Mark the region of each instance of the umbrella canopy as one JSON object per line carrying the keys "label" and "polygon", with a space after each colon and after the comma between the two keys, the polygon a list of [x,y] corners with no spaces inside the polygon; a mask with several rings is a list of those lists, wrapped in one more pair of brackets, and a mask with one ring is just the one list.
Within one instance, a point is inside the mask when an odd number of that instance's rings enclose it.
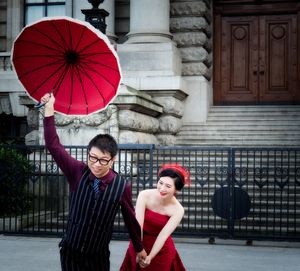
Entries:
{"label": "umbrella canopy", "polygon": [[56,99],[55,106],[55,111],[65,114],[72,115],[86,115],[104,109],[116,95],[121,79],[121,72],[117,54],[106,36],[89,24],[81,21],[66,17],[49,17],[25,27],[16,39],[12,49],[12,62],[18,77],[27,92],[34,100],[38,102],[44,94],[52,91]]}

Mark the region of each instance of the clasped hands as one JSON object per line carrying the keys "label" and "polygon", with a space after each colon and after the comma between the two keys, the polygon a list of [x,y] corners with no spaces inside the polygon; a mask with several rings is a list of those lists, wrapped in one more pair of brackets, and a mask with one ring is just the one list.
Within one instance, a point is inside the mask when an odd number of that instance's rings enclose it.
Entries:
{"label": "clasped hands", "polygon": [[145,250],[143,249],[141,252],[137,253],[137,259],[136,259],[138,264],[139,264],[141,268],[145,268],[150,264],[151,260],[151,259],[149,255],[148,256]]}

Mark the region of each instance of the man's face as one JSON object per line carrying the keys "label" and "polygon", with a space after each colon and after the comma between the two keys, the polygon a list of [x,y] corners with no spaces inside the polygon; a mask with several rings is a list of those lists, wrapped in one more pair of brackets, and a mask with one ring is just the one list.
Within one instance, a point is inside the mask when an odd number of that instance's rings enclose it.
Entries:
{"label": "man's face", "polygon": [[109,152],[103,152],[96,147],[92,147],[88,155],[88,166],[93,174],[98,178],[100,178],[106,175],[111,167],[112,167],[114,160],[115,162],[116,157],[111,157],[111,156]]}

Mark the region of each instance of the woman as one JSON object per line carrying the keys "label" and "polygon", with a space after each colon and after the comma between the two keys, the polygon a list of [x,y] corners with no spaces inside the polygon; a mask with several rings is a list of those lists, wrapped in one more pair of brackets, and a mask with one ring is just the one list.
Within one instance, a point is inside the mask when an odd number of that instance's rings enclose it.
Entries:
{"label": "woman", "polygon": [[176,193],[182,189],[184,185],[190,185],[190,173],[184,168],[177,164],[168,164],[162,166],[158,174],[159,178],[156,189],[150,189],[140,192],[136,205],[136,217],[142,228],[142,238],[145,250],[148,254],[146,258],[142,259],[137,264],[136,257],[132,243],[130,243],[124,260],[119,271],[132,271],[136,270],[155,271],[181,271],[185,270],[173,241],[171,235],[181,221],[184,214],[184,209],[180,203],[176,198]]}

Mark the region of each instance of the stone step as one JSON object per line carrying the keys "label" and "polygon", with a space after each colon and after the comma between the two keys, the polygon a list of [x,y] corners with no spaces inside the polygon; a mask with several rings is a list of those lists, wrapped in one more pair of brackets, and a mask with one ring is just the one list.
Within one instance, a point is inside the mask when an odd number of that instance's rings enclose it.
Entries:
{"label": "stone step", "polygon": [[223,118],[223,117],[236,119],[237,118],[243,118],[241,119],[247,118],[251,118],[255,119],[260,118],[269,118],[274,120],[282,118],[294,118],[299,120],[299,118],[300,112],[291,112],[287,113],[273,112],[267,112],[269,113],[261,112],[209,112],[208,117],[208,118],[213,117]]}
{"label": "stone step", "polygon": [[[225,140],[235,139],[240,140],[294,140],[300,140],[300,133],[292,133],[290,134],[286,133],[282,134],[278,133],[275,134],[271,133],[265,138],[254,138],[255,134],[257,136],[262,135],[254,132],[247,134],[249,133],[232,133],[226,132],[216,133],[218,132],[204,133],[205,132],[200,133],[190,132],[192,133],[181,134],[187,139],[192,139],[196,136],[197,136],[203,140],[221,140],[225,138]],[[267,135],[267,133],[264,134]]]}
{"label": "stone step", "polygon": [[250,138],[244,138],[240,136],[230,138],[219,136],[214,137],[207,135],[206,137],[202,136],[189,136],[185,135],[178,138],[177,143],[178,146],[196,146],[227,147],[225,146],[234,147],[254,147],[252,146],[259,147],[300,147],[300,141],[299,137],[295,137],[288,138],[287,136],[278,138],[271,138],[273,137],[263,138],[252,137]]}
{"label": "stone step", "polygon": [[238,119],[235,120],[222,118],[217,118],[208,122],[204,125],[212,125],[233,126],[241,126],[239,125],[246,126],[256,127],[263,126],[281,126],[284,128],[286,128],[290,126],[298,126],[299,128],[300,122],[296,121],[292,119],[281,120],[275,119],[271,121],[270,120],[266,118],[266,119]]}
{"label": "stone step", "polygon": [[205,124],[187,123],[183,126],[177,136],[177,140],[176,145],[186,146],[190,145],[201,146],[220,146],[243,147],[256,147],[260,146],[273,147],[296,147],[300,146],[300,106],[285,106],[276,105],[272,106],[212,106],[208,114],[207,120]]}
{"label": "stone step", "polygon": [[198,139],[190,138],[187,137],[183,140],[178,139],[177,144],[181,146],[188,146],[192,145],[201,147],[202,146],[227,147],[225,146],[232,147],[240,148],[247,147],[253,147],[254,144],[257,147],[273,147],[273,146],[290,148],[291,145],[296,146],[300,145],[300,138],[291,139],[287,139],[289,138],[278,140],[280,139],[267,140],[269,139],[259,139],[251,138],[253,139],[233,138],[229,139],[219,138],[212,138],[210,137]]}
{"label": "stone step", "polygon": [[208,123],[204,125],[186,125],[182,127],[180,133],[183,131],[204,131],[208,130],[223,131],[229,130],[230,131],[253,131],[254,128],[256,132],[257,131],[280,131],[284,132],[295,131],[300,131],[300,126],[296,122],[292,125],[285,125],[281,124],[281,125],[277,124],[268,126],[267,124],[261,125],[263,124],[252,124],[251,126],[244,124],[238,125],[238,126],[232,123],[228,124],[216,123]]}
{"label": "stone step", "polygon": [[300,122],[298,119],[288,118],[283,119],[277,118],[258,118],[248,117],[250,118],[244,117],[243,119],[239,118],[234,119],[225,116],[221,117],[217,117],[213,118],[214,117],[208,117],[206,124],[214,124],[218,125],[220,123],[224,125],[232,124],[237,125],[249,125],[253,126],[264,125],[270,125],[268,126],[277,125],[275,126],[281,125],[285,126],[290,125],[294,126],[300,124]]}
{"label": "stone step", "polygon": [[210,108],[210,112],[239,112],[246,112],[244,113],[251,112],[278,112],[282,113],[299,112],[300,114],[300,105],[278,105],[262,106],[264,105],[258,106],[254,106],[249,105],[245,106],[211,106]]}
{"label": "stone step", "polygon": [[269,125],[266,123],[251,123],[251,125],[245,124],[245,123],[238,125],[235,124],[237,123],[228,123],[217,122],[213,123],[208,123],[204,125],[186,125],[182,127],[180,132],[179,134],[183,131],[208,131],[212,130],[221,131],[225,131],[227,130],[235,132],[236,131],[254,131],[252,130],[259,131],[280,131],[288,133],[291,131],[300,131],[300,124],[296,123],[290,124],[281,124]]}
{"label": "stone step", "polygon": [[252,146],[261,147],[286,147],[299,146],[299,140],[290,140],[282,141],[263,139],[254,139],[250,141],[246,140],[227,140],[223,138],[221,139],[213,140],[209,140],[211,139],[204,140],[201,138],[193,138],[185,139],[179,138],[177,141],[177,145],[180,146],[207,146],[222,147],[226,146],[233,147],[254,147]]}

